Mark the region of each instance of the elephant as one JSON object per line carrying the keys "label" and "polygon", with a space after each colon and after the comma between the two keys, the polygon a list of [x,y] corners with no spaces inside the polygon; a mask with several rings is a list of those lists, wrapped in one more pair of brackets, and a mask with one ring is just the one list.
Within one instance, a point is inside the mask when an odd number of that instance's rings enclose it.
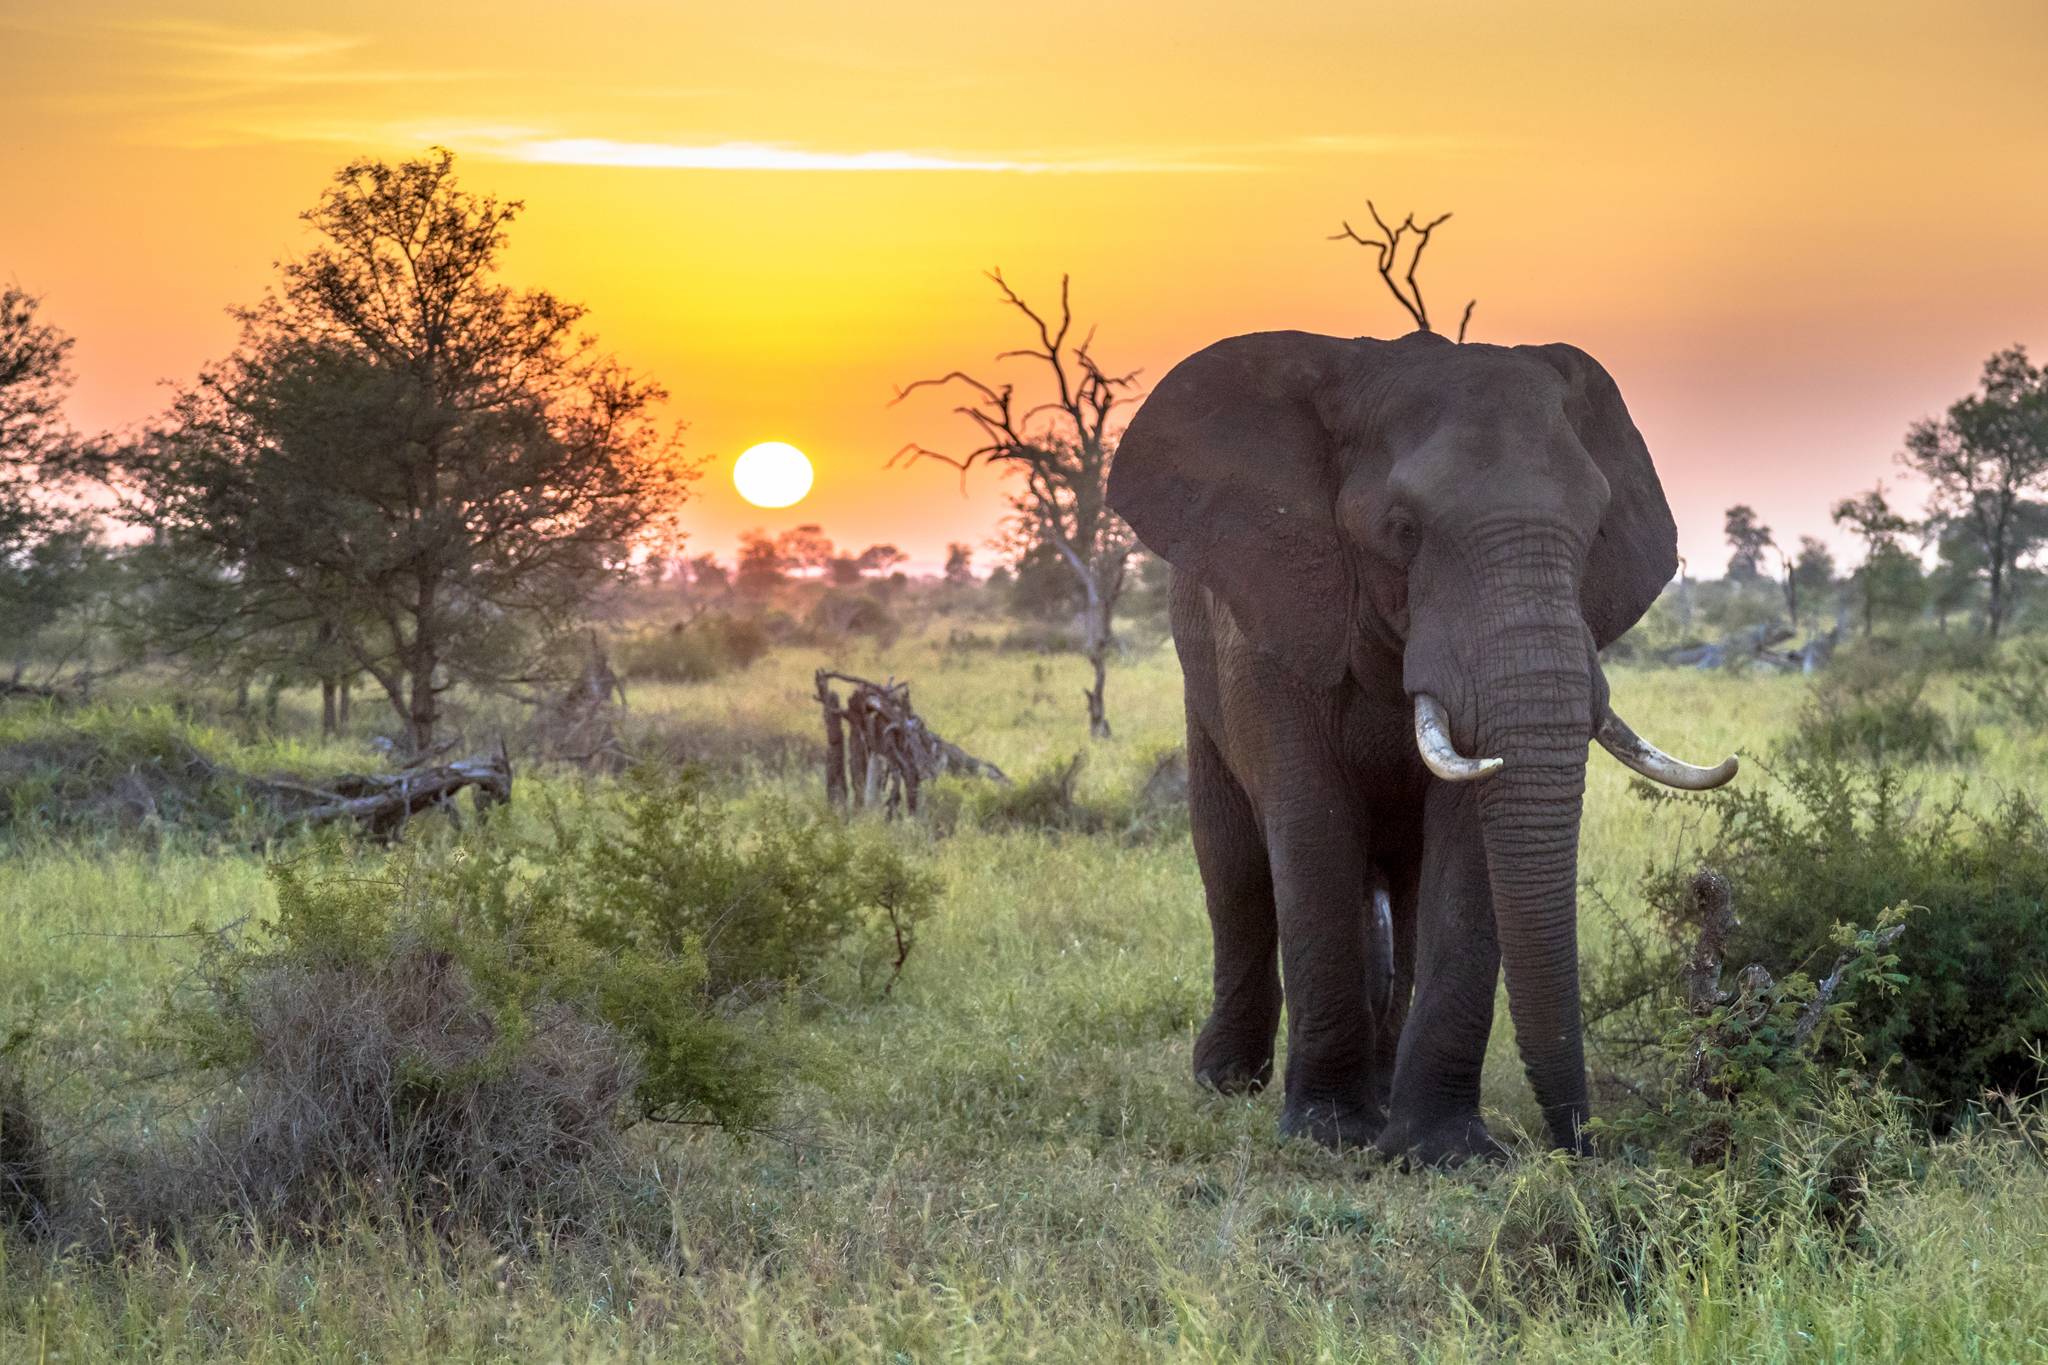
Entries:
{"label": "elephant", "polygon": [[1679,762],[1642,740],[1611,710],[1598,653],[1638,620],[1676,571],[1676,529],[1648,451],[1606,369],[1575,346],[1459,344],[1423,330],[1392,341],[1275,331],[1223,339],[1179,363],[1149,394],[1121,437],[1108,485],[1108,501],[1171,570],[1170,621],[1183,672],[1193,841],[1214,942],[1214,1004],[1193,1049],[1196,1079],[1227,1094],[1260,1089],[1270,1078],[1284,993],[1288,1026],[1281,1132],[1436,1165],[1504,1152],[1479,1115],[1480,1080],[1502,968],[1521,1059],[1554,1146],[1585,1152],[1588,1111],[1577,950],[1578,839],[1589,741],[1659,783],[1702,790],[1732,778],[1736,759],[1706,769]]}

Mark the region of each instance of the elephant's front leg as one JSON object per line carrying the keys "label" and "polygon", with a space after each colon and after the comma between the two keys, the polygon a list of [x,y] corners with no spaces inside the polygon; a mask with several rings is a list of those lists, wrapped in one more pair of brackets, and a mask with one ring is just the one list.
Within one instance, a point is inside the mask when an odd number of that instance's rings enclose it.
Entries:
{"label": "elephant's front leg", "polygon": [[1431,1164],[1454,1164],[1474,1156],[1494,1156],[1503,1152],[1479,1116],[1482,1071],[1494,1014],[1500,964],[1490,880],[1478,822],[1476,794],[1472,786],[1433,782],[1426,797],[1422,867],[1417,909],[1417,955],[1414,997],[1399,1043],[1388,1122],[1379,1142],[1384,1151]]}
{"label": "elephant's front leg", "polygon": [[1270,1079],[1275,1037],[1283,1003],[1276,953],[1277,931],[1270,863],[1257,816],[1242,788],[1228,770],[1216,745],[1199,724],[1188,725],[1189,794],[1193,844],[1203,879],[1214,945],[1214,1005],[1193,1049],[1196,1081],[1226,1095],[1262,1089]]}
{"label": "elephant's front leg", "polygon": [[1378,1135],[1385,1119],[1380,1097],[1385,1078],[1373,1075],[1379,1051],[1367,988],[1373,965],[1364,921],[1367,856],[1364,821],[1352,797],[1330,778],[1316,777],[1267,805],[1267,840],[1272,866],[1288,1025],[1282,1135],[1307,1135],[1330,1147],[1368,1146]]}

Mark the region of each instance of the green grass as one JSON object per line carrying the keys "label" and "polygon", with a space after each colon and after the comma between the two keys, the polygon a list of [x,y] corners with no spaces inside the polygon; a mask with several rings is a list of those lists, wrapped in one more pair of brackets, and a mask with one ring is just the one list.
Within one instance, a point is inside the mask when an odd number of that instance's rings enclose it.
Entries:
{"label": "green grass", "polygon": [[[889,999],[812,1013],[774,1136],[645,1131],[635,1201],[612,1212],[610,1230],[520,1257],[371,1219],[314,1243],[197,1228],[187,1243],[96,1262],[0,1239],[0,1360],[685,1359],[1011,1360],[1650,1360],[2048,1360],[2048,1168],[2022,1141],[1980,1134],[1935,1149],[1920,1180],[1872,1199],[1877,1255],[1822,1257],[1793,1237],[1746,1257],[1710,1248],[1625,1308],[1510,1310],[1489,1280],[1489,1249],[1547,1163],[1452,1175],[1410,1174],[1274,1138],[1277,1095],[1229,1101],[1198,1092],[1186,1077],[1190,1039],[1207,1006],[1208,934],[1188,841],[977,830],[970,822],[953,838],[900,830],[945,878],[946,896]],[[269,896],[255,852],[34,840],[2,854],[0,1020],[38,1018],[37,1072],[51,1107],[111,1125],[156,1122],[120,1079],[144,1060],[134,1034],[190,953],[179,932],[265,912]],[[1181,731],[1179,677],[1168,645],[1138,650],[1110,675],[1111,742],[1086,740],[1078,659],[943,649],[944,629],[842,654],[785,649],[713,684],[634,687],[634,723],[717,737],[740,799],[764,787],[818,798],[819,776],[784,756],[819,735],[812,668],[909,678],[918,709],[944,736],[1020,775],[1088,749],[1082,796],[1128,794]],[[1644,732],[1683,757],[1759,756],[1794,725],[1808,695],[1802,680],[1615,669],[1615,704]],[[1590,774],[1583,875],[1626,912],[1644,866],[1687,856],[1699,832],[1628,795],[1627,774],[1596,752]],[[2048,756],[2048,739],[1995,724],[1957,687],[1938,679],[1927,698],[1980,735],[1973,767],[1917,770],[1930,791],[2025,784]],[[1534,1124],[1503,1016],[1487,1068],[1486,1101],[1505,1130]],[[561,774],[526,773],[516,809],[523,820]],[[368,754],[328,749],[317,757],[362,765]]]}

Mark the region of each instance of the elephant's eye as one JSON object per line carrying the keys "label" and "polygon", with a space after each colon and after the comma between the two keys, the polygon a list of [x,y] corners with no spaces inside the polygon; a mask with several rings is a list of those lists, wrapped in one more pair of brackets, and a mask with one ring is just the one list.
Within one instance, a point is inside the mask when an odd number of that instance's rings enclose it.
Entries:
{"label": "elephant's eye", "polygon": [[1414,520],[1408,514],[1396,512],[1388,517],[1385,524],[1387,542],[1397,560],[1404,564],[1413,557],[1420,544],[1420,531]]}

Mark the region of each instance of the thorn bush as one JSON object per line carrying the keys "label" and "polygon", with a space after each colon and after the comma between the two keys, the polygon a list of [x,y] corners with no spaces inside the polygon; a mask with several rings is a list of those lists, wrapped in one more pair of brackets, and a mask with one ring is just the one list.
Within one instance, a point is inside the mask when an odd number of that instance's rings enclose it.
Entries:
{"label": "thorn bush", "polygon": [[199,1122],[188,1154],[172,1157],[176,1198],[135,1197],[137,1226],[158,1226],[225,1209],[289,1228],[323,1226],[371,1193],[413,1216],[456,1221],[519,1239],[534,1221],[574,1222],[580,1191],[621,1169],[620,1132],[638,1118],[758,1128],[797,1066],[778,1012],[756,1007],[791,984],[816,983],[834,961],[898,970],[938,886],[877,831],[854,831],[783,805],[752,811],[745,829],[694,782],[650,779],[554,815],[541,838],[485,829],[435,846],[405,848],[379,864],[302,862],[273,867],[278,914],[258,931],[211,937],[193,974],[164,1007],[162,1037],[186,1063],[233,1085]]}
{"label": "thorn bush", "polygon": [[[1760,781],[1699,796],[1676,796],[1637,786],[1640,796],[1699,807],[1710,830],[1703,859],[1727,875],[1741,920],[1726,944],[1729,963],[1758,963],[1780,982],[1834,954],[1841,926],[1868,923],[1886,906],[1912,905],[1910,928],[1896,945],[1897,990],[1862,993],[1820,1057],[1827,1065],[1847,1060],[1841,1045],[1853,1032],[1874,1071],[1943,1131],[1991,1092],[2031,1094],[2044,1080],[2030,1045],[2048,1032],[2048,894],[2048,820],[2026,792],[2006,792],[1982,815],[1966,808],[1963,793],[1940,805],[1915,798],[1897,770],[1826,753],[1794,753]],[[1653,940],[1628,939],[1589,964],[1587,996],[1595,1043],[1625,1057],[1659,1033],[1655,1022],[1675,996],[1686,939],[1687,873],[1669,867],[1650,870],[1642,890],[1667,932]]]}

